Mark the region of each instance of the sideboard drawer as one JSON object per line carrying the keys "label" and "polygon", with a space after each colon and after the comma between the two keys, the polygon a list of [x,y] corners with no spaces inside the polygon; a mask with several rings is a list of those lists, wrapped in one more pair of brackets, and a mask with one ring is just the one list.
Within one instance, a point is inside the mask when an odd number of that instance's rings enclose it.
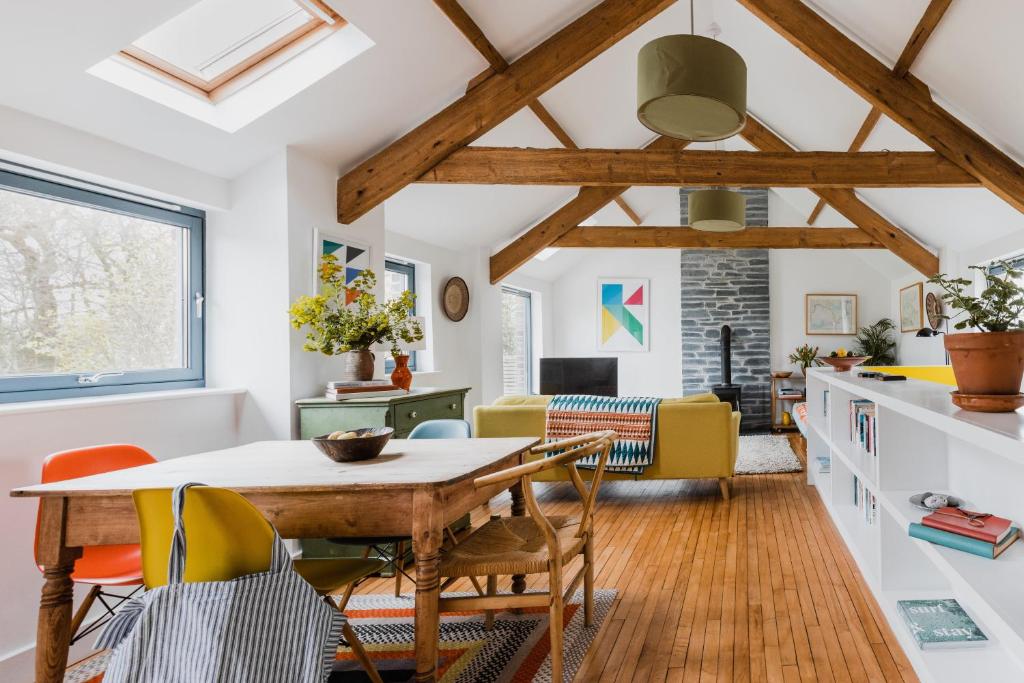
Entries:
{"label": "sideboard drawer", "polygon": [[405,435],[421,422],[438,419],[462,419],[464,414],[463,409],[463,394],[452,394],[429,397],[414,401],[407,401],[394,406],[396,435]]}

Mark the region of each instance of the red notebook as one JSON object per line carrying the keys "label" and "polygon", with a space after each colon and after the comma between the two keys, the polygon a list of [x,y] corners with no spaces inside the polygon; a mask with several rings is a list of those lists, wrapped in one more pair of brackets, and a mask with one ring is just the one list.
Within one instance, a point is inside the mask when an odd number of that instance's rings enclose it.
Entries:
{"label": "red notebook", "polygon": [[[922,524],[926,526],[973,538],[997,545],[1004,540],[1011,530],[1011,521],[994,515],[973,512],[951,507],[946,507],[922,518]],[[973,526],[970,522],[971,517],[977,521]]]}

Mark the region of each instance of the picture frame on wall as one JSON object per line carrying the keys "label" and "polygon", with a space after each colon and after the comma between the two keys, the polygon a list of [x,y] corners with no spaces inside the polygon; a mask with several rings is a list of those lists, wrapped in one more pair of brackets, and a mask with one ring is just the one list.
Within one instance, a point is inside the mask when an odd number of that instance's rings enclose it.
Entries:
{"label": "picture frame on wall", "polygon": [[319,275],[319,269],[322,256],[326,254],[333,254],[337,259],[337,263],[344,268],[344,284],[349,284],[371,266],[371,247],[367,244],[352,239],[343,233],[313,228],[312,293],[319,294],[321,285]]}
{"label": "picture frame on wall", "polygon": [[836,293],[807,293],[805,297],[805,334],[810,335],[855,335],[858,328],[858,298],[856,294]]}
{"label": "picture frame on wall", "polygon": [[923,283],[919,282],[900,289],[899,295],[900,325],[901,332],[916,332],[924,327],[923,309],[924,309]]}
{"label": "picture frame on wall", "polygon": [[646,278],[627,278],[603,277],[597,280],[597,350],[603,352],[645,352],[650,350],[650,280]]}

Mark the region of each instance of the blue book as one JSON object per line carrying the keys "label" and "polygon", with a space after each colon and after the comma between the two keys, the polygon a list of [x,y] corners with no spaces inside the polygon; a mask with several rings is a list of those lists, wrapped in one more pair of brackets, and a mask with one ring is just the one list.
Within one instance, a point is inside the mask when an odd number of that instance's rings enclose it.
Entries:
{"label": "blue book", "polygon": [[990,559],[995,559],[1013,543],[1020,537],[1020,530],[1014,526],[1002,542],[997,545],[988,542],[930,527],[917,523],[910,523],[909,530],[909,536]]}
{"label": "blue book", "polygon": [[939,600],[902,600],[897,602],[898,610],[918,645],[922,650],[977,646],[984,645],[988,640],[986,636],[955,599],[941,599]]}

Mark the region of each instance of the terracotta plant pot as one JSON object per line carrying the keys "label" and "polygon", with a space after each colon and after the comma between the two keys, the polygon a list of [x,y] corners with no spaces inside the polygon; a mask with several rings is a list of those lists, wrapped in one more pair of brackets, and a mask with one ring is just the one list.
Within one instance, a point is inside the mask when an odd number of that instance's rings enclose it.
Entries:
{"label": "terracotta plant pot", "polygon": [[368,350],[353,350],[344,354],[345,363],[344,372],[344,380],[351,381],[367,381],[373,379],[375,355]]}
{"label": "terracotta plant pot", "polygon": [[947,334],[944,338],[944,345],[949,354],[959,393],[972,395],[1015,395],[1021,392],[1021,383],[1024,376],[1024,329],[1015,331]]}
{"label": "terracotta plant pot", "polygon": [[408,365],[410,356],[406,355],[399,355],[394,357],[395,367],[391,375],[391,380],[392,384],[409,392],[413,377]]}

